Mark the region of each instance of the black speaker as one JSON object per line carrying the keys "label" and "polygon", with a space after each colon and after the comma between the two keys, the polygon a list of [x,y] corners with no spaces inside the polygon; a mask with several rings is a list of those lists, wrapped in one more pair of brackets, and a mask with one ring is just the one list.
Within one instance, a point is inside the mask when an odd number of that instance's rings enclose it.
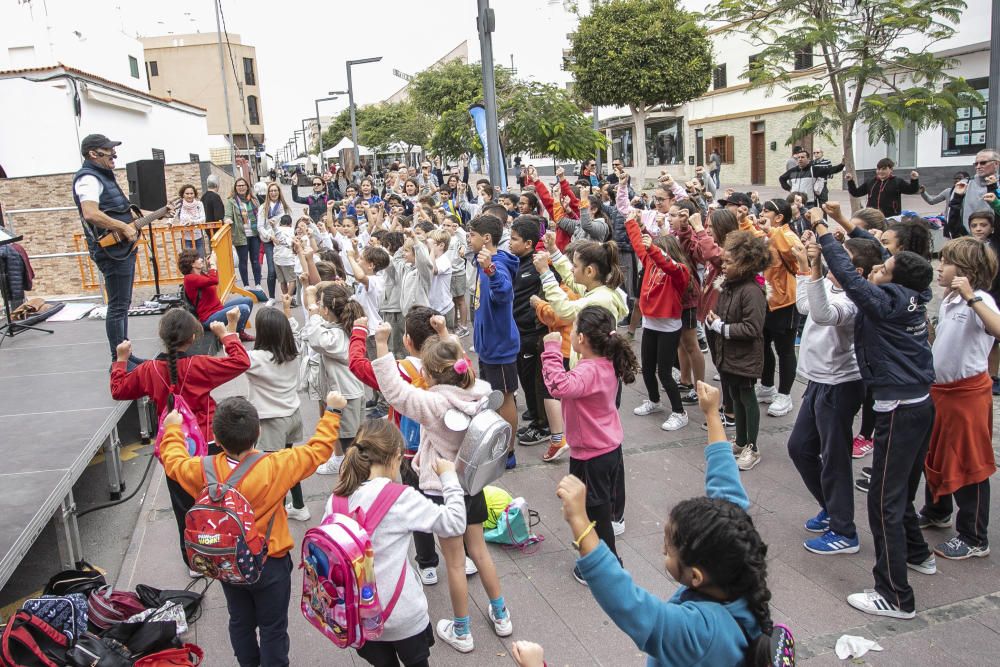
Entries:
{"label": "black speaker", "polygon": [[167,198],[165,178],[165,164],[163,160],[145,159],[126,164],[126,170],[130,202],[142,209],[150,211],[158,209],[167,204]]}

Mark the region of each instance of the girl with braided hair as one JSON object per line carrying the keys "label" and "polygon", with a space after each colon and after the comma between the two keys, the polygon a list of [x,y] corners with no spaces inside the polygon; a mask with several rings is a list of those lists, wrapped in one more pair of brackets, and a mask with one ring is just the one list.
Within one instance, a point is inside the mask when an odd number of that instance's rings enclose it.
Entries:
{"label": "girl with braided hair", "polygon": [[750,502],[745,492],[718,411],[720,396],[719,389],[698,381],[699,404],[708,421],[708,446],[705,450],[706,467],[705,496],[683,501],[671,509],[664,531],[665,569],[681,586],[667,602],[639,587],[593,530],[593,522],[588,521],[585,504],[587,489],[580,480],[569,474],[559,484],[557,494],[562,501],[564,517],[572,531],[574,547],[582,554],[576,564],[601,608],[649,657],[648,665],[753,665],[765,663],[774,627],[769,610],[770,591],[767,586],[766,547],[747,512]]}
{"label": "girl with braided hair", "polygon": [[[164,348],[164,353],[137,366],[130,372],[126,370],[126,363],[132,351],[131,341],[126,340],[117,347],[117,361],[112,366],[110,381],[111,396],[117,400],[134,400],[149,396],[158,415],[163,412],[172,393],[181,396],[191,409],[208,444],[210,455],[222,451],[215,446],[212,425],[216,404],[211,395],[212,390],[246,372],[250,365],[250,359],[237,334],[237,323],[240,317],[239,309],[233,308],[226,312],[228,326],[217,321],[210,324],[210,330],[219,340],[226,354],[223,358],[187,352],[203,331],[203,325],[187,309],[175,308],[166,312],[160,320],[158,333]],[[180,537],[180,551],[186,562],[184,543],[185,514],[195,501],[177,482],[168,477],[167,484]],[[188,568],[192,577],[202,575]]]}

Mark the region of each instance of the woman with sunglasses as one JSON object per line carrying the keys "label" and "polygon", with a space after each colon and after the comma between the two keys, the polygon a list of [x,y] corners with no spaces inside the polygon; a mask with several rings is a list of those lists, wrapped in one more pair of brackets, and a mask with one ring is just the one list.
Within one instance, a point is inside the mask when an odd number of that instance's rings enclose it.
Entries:
{"label": "woman with sunglasses", "polygon": [[297,183],[293,179],[292,188],[292,198],[294,202],[308,206],[310,219],[317,223],[322,220],[326,213],[328,201],[340,199],[340,192],[332,182],[327,180],[329,174],[317,175],[312,176],[312,193],[305,197],[299,196]]}

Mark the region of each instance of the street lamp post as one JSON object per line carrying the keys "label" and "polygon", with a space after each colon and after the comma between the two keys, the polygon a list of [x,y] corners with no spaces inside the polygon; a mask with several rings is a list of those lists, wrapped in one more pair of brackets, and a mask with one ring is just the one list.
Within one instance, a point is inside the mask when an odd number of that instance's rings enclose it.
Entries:
{"label": "street lamp post", "polygon": [[346,65],[351,123],[354,161],[356,167],[360,162],[360,153],[358,147],[358,140],[352,80],[351,69],[353,65],[377,62],[382,61],[382,56],[377,57],[347,61]]}
{"label": "street lamp post", "polygon": [[319,136],[319,151],[320,159],[323,164],[325,170],[325,162],[323,158],[323,141],[322,134],[323,132],[320,119],[319,108],[319,102],[338,100],[340,95],[347,94],[347,91],[329,91],[328,93],[329,97],[321,98],[315,100],[315,108],[317,128]]}
{"label": "street lamp post", "polygon": [[495,18],[493,10],[489,6],[489,0],[477,0],[478,9],[477,24],[480,39],[484,104],[486,112],[486,127],[489,177],[494,186],[499,188],[503,186],[502,172],[507,166],[503,164],[499,146],[499,141],[492,45],[492,33],[495,28]]}

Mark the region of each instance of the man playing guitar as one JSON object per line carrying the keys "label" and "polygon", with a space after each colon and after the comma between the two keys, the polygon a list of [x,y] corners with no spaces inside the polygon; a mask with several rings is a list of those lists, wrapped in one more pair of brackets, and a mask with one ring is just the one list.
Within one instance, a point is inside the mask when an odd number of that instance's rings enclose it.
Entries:
{"label": "man playing guitar", "polygon": [[[117,156],[114,150],[122,142],[113,141],[101,134],[92,134],[83,139],[80,149],[85,162],[73,179],[73,197],[80,213],[91,257],[103,275],[107,299],[106,330],[112,361],[116,359],[116,347],[128,337],[128,311],[131,304],[136,256],[134,245],[140,230],[129,201],[118,185],[114,173],[114,162]],[[131,356],[128,364],[129,370],[144,360]],[[171,214],[170,206],[158,211],[156,217]],[[120,242],[112,243],[108,236],[113,234]]]}

